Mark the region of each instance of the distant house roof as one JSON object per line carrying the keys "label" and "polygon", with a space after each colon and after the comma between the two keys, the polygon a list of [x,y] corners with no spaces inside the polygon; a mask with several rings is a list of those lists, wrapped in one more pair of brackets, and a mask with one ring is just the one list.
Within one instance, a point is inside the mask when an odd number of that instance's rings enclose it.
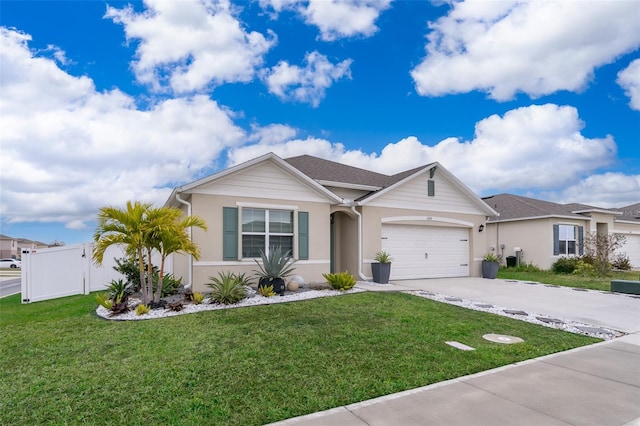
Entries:
{"label": "distant house roof", "polygon": [[500,194],[482,198],[488,205],[500,213],[499,217],[493,217],[489,222],[532,219],[536,218],[555,217],[573,219],[585,219],[584,213],[602,213],[614,215],[614,220],[627,220],[640,221],[640,214],[637,213],[638,219],[633,219],[633,211],[640,213],[640,203],[623,208],[617,209],[610,209],[577,203],[572,203],[562,204],[511,194]]}
{"label": "distant house roof", "polygon": [[624,221],[640,222],[640,203],[636,203],[628,206],[617,208],[619,209],[615,209],[619,211],[623,214],[615,219],[617,220]]}

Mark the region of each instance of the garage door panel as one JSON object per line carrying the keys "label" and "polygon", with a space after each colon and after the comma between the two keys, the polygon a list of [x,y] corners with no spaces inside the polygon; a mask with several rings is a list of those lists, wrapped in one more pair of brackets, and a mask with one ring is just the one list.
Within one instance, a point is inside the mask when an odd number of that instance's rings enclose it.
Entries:
{"label": "garage door panel", "polygon": [[640,235],[625,235],[625,241],[623,245],[617,252],[626,254],[629,257],[632,267],[636,268],[640,268]]}
{"label": "garage door panel", "polygon": [[393,259],[391,274],[391,279],[433,278],[442,277],[457,277],[469,275],[469,255],[468,228],[441,227],[406,225],[383,225],[383,232],[382,249],[390,253]]}

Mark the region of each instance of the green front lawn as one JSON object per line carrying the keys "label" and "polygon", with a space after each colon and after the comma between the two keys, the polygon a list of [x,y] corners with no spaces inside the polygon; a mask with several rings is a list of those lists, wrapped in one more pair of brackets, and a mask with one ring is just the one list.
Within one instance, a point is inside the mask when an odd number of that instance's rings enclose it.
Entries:
{"label": "green front lawn", "polygon": [[[157,320],[120,322],[98,319],[93,296],[77,296],[20,306],[20,295],[0,299],[0,424],[22,425],[45,424],[206,424],[259,425],[393,393],[596,342],[599,340],[399,293],[363,293],[291,303],[205,312]],[[486,332],[522,336],[524,344],[501,345],[481,339]],[[466,352],[444,344],[453,339],[478,349]]]}
{"label": "green front lawn", "polygon": [[500,268],[497,278],[518,280],[525,281],[531,281],[562,286],[581,288],[605,291],[610,291],[610,283],[612,279],[631,280],[636,280],[640,279],[640,272],[636,271],[614,272],[610,277],[591,277],[569,274],[557,274],[549,270],[537,271],[527,270],[527,268],[517,269],[519,268]]}

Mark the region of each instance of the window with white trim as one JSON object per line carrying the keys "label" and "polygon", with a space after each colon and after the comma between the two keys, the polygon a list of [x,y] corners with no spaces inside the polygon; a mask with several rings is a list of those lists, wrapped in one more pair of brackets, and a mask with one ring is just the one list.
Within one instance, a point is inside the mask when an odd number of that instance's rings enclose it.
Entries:
{"label": "window with white trim", "polygon": [[577,255],[577,226],[571,225],[564,225],[560,224],[559,227],[559,255]]}
{"label": "window with white trim", "polygon": [[267,253],[270,246],[280,246],[283,251],[293,251],[294,225],[294,212],[290,210],[283,210],[248,208],[242,208],[242,258],[255,258],[260,257],[260,250]]}

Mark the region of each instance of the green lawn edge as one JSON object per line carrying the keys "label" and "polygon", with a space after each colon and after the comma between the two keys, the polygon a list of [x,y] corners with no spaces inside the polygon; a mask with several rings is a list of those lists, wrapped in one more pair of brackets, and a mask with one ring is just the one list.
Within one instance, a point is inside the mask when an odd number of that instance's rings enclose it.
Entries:
{"label": "green lawn edge", "polygon": [[[374,398],[597,342],[600,340],[486,313],[465,309],[402,293],[362,293],[282,304],[214,311],[146,321],[107,321],[96,316],[94,296],[75,296],[21,306],[19,294],[0,300],[0,424],[24,425],[41,424],[201,424],[258,425]],[[523,337],[524,344],[502,345],[486,341],[481,336],[490,332]],[[453,340],[474,347],[476,351],[461,351],[444,343]]]}

